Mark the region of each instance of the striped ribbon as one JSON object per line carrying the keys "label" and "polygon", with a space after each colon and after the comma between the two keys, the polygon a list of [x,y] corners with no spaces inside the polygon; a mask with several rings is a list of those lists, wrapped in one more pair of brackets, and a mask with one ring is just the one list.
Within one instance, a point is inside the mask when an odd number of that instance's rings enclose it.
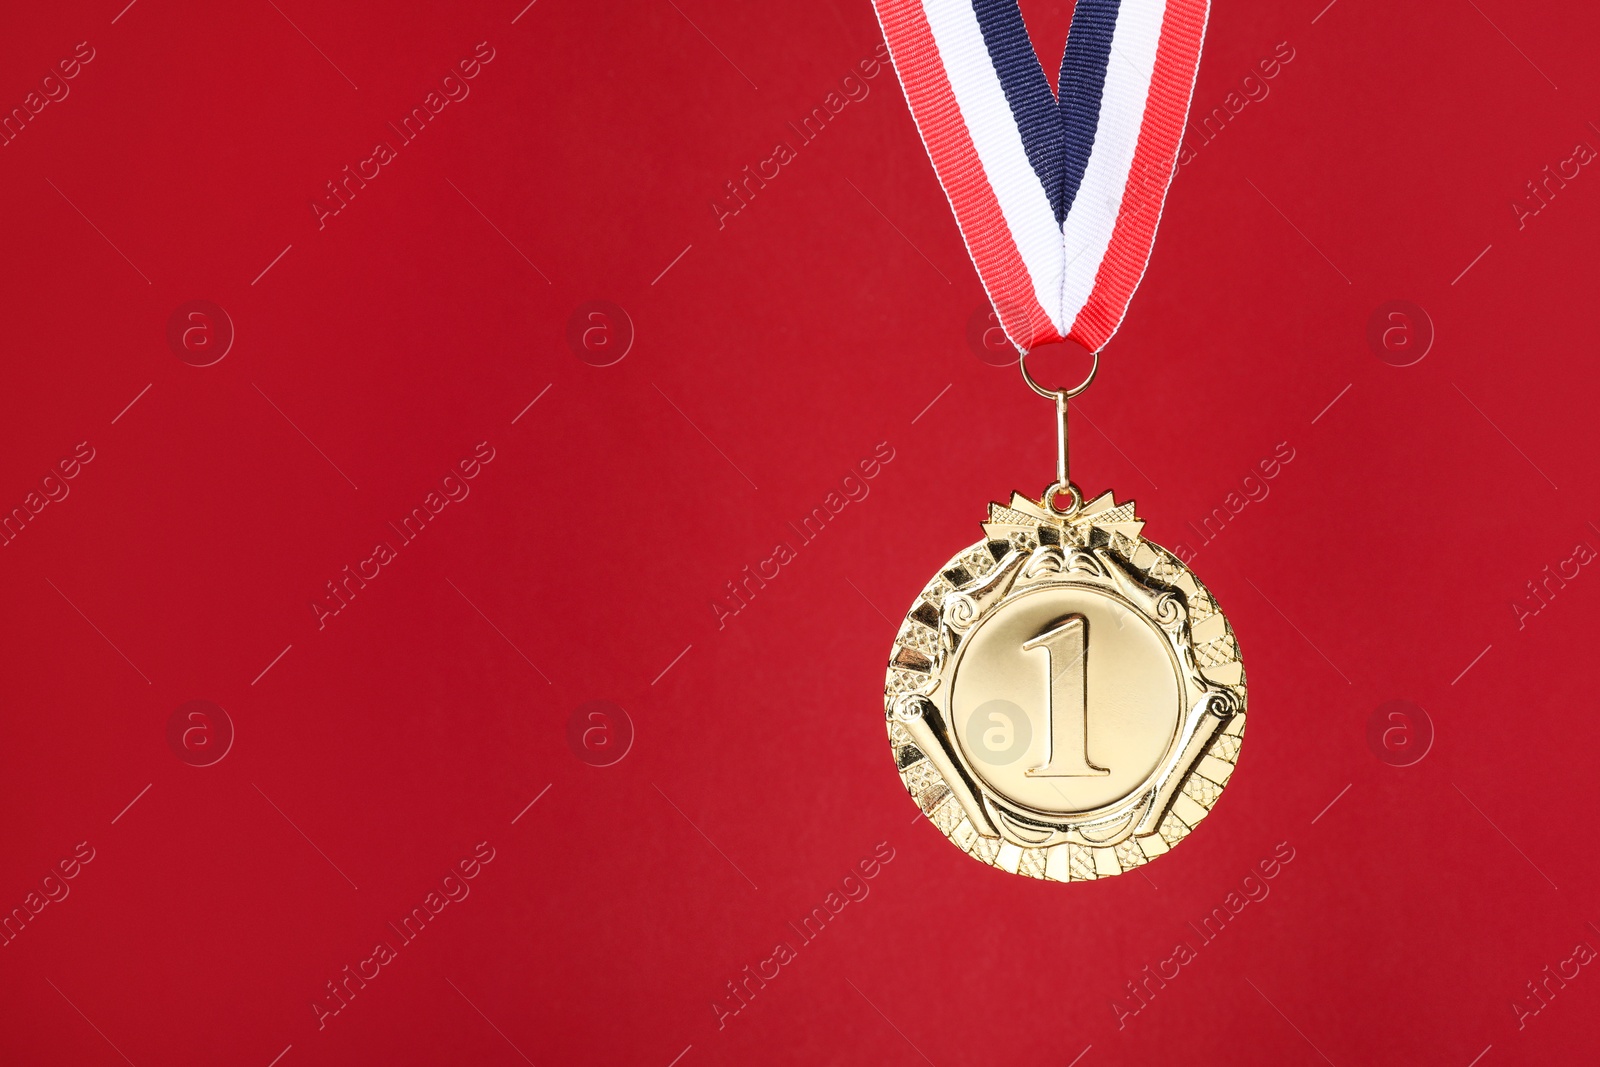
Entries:
{"label": "striped ribbon", "polygon": [[1068,337],[1097,353],[1115,333],[1146,267],[1184,129],[1208,14],[1208,0],[1077,0],[1061,67],[1058,94],[1051,91],[1015,0],[875,0],[876,11],[908,102],[976,268],[1008,336],[1022,350]]}

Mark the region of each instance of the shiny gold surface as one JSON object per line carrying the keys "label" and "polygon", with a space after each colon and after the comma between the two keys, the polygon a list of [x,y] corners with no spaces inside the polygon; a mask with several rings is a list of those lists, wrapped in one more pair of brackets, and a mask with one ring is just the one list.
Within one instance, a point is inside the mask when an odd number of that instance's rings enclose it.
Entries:
{"label": "shiny gold surface", "polygon": [[[1037,811],[1063,815],[1095,809],[1127,796],[1154,771],[1175,740],[1182,711],[1176,664],[1159,629],[1120,601],[1090,588],[1053,584],[1011,597],[975,628],[952,668],[952,722],[958,743],[976,774],[1001,795]],[[1079,650],[1064,664],[1030,641],[1072,615],[1085,621],[1093,656]],[[1052,737],[1065,726],[1083,755],[1067,767],[1051,748]],[[1074,701],[1051,700],[1052,682],[1084,675]],[[1004,741],[1026,731],[1032,739],[1020,752]],[[1021,727],[1006,720],[1017,715],[1010,708],[1021,710]],[[979,712],[998,699],[1010,705]]]}
{"label": "shiny gold surface", "polygon": [[899,630],[889,665],[884,697],[891,746],[903,781],[928,818],[971,856],[1015,873],[1067,882],[1118,874],[1168,850],[1207,814],[1231,774],[1244,728],[1245,680],[1232,630],[1207,590],[1175,556],[1144,538],[1131,501],[1117,505],[1109,492],[1065,514],[1015,493],[1008,505],[992,504],[984,539],[955,556],[924,589]]}

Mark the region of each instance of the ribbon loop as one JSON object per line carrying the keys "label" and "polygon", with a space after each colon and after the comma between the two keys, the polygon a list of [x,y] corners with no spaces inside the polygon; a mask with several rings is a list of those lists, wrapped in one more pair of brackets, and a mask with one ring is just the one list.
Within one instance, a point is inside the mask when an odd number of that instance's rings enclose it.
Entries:
{"label": "ribbon loop", "polygon": [[1020,350],[1068,338],[1098,353],[1117,330],[1145,270],[1185,125],[1208,14],[1208,0],[1077,0],[1062,61],[1059,94],[1052,93],[1014,0],[875,0],[876,11],[910,107],[976,268],[1008,336]]}

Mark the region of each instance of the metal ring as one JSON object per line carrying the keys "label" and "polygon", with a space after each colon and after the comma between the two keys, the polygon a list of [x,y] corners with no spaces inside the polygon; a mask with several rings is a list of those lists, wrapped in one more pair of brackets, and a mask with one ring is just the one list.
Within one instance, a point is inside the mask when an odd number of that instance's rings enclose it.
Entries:
{"label": "metal ring", "polygon": [[[1047,488],[1041,501],[1042,505],[1055,514],[1063,516],[1070,516],[1074,514],[1082,507],[1083,499],[1082,493],[1074,484],[1057,482]],[[1055,497],[1060,494],[1070,495],[1072,501],[1069,507],[1065,509],[1058,508],[1055,503]]]}
{"label": "metal ring", "polygon": [[1098,352],[1093,353],[1093,364],[1087,376],[1079,385],[1067,390],[1052,390],[1044,388],[1033,377],[1027,369],[1026,360],[1031,351],[1022,354],[1018,364],[1025,382],[1035,392],[1048,399],[1072,399],[1086,390],[1092,383],[1097,373],[1099,357]]}

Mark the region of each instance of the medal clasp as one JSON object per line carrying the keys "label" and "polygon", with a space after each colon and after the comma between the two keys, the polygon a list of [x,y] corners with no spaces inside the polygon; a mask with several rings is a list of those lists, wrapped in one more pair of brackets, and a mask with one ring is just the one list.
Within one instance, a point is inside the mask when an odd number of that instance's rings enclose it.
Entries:
{"label": "medal clasp", "polygon": [[[1058,452],[1056,479],[1045,491],[1040,500],[1041,505],[1057,516],[1073,517],[1083,505],[1082,492],[1071,482],[1069,473],[1068,430],[1069,401],[1083,392],[1093,383],[1098,371],[1099,353],[1093,352],[1093,363],[1089,372],[1082,382],[1070,388],[1053,390],[1045,388],[1033,376],[1026,365],[1029,351],[1024,353],[1018,363],[1025,382],[1033,391],[1046,398],[1054,400],[1057,412]],[[1070,501],[1066,507],[1057,506],[1057,496],[1066,496]]]}

